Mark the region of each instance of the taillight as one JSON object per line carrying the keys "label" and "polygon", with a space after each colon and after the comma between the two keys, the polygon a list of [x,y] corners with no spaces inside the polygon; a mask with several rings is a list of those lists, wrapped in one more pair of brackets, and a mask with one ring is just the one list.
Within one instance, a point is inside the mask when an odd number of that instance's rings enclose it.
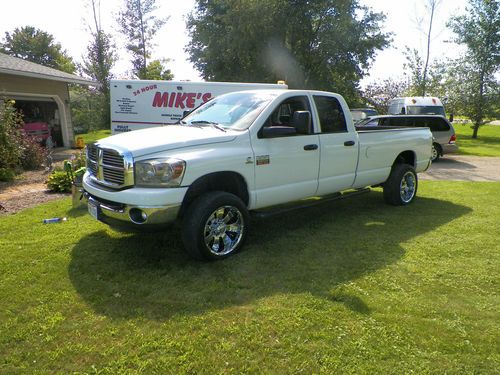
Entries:
{"label": "taillight", "polygon": [[456,135],[454,134],[453,134],[450,139],[448,143],[455,143],[456,139]]}

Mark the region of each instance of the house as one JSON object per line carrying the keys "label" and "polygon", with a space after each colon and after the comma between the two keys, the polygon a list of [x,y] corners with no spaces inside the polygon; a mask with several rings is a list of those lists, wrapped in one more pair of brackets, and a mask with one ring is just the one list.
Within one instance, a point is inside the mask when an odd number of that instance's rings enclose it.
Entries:
{"label": "house", "polygon": [[15,107],[23,113],[25,122],[40,121],[46,122],[50,127],[53,140],[57,146],[68,147],[73,146],[74,135],[69,104],[70,102],[68,84],[77,84],[89,86],[98,86],[97,82],[51,68],[0,53],[0,98],[15,99]]}

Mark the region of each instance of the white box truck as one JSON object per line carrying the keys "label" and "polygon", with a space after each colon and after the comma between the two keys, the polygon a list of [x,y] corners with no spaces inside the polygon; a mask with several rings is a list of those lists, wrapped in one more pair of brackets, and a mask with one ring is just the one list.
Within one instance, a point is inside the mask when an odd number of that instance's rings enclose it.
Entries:
{"label": "white box truck", "polygon": [[390,100],[388,104],[388,114],[393,115],[440,115],[445,117],[445,109],[440,99],[433,97],[398,97]]}
{"label": "white box truck", "polygon": [[275,84],[248,83],[212,82],[168,81],[138,80],[111,80],[110,84],[111,114],[111,128],[112,134],[116,134],[130,131],[176,123],[183,117],[185,113],[189,112],[211,99],[219,95],[236,91],[260,89],[288,89],[287,85],[281,83]]}

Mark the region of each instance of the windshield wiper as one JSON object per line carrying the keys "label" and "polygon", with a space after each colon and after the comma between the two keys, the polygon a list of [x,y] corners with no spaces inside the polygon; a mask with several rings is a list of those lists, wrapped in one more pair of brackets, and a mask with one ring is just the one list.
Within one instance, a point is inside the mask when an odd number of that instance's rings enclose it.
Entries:
{"label": "windshield wiper", "polygon": [[211,125],[211,126],[224,132],[226,132],[226,130],[216,122],[213,122],[204,120],[201,120],[197,121],[192,121],[191,124],[198,125]]}

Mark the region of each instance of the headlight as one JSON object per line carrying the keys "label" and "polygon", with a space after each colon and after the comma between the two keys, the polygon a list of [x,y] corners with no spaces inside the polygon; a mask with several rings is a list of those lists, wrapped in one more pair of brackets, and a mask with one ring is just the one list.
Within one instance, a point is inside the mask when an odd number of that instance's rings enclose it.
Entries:
{"label": "headlight", "polygon": [[154,159],[137,162],[135,164],[135,182],[137,186],[158,187],[177,187],[181,184],[185,168],[185,161],[176,159],[166,158],[168,159]]}

